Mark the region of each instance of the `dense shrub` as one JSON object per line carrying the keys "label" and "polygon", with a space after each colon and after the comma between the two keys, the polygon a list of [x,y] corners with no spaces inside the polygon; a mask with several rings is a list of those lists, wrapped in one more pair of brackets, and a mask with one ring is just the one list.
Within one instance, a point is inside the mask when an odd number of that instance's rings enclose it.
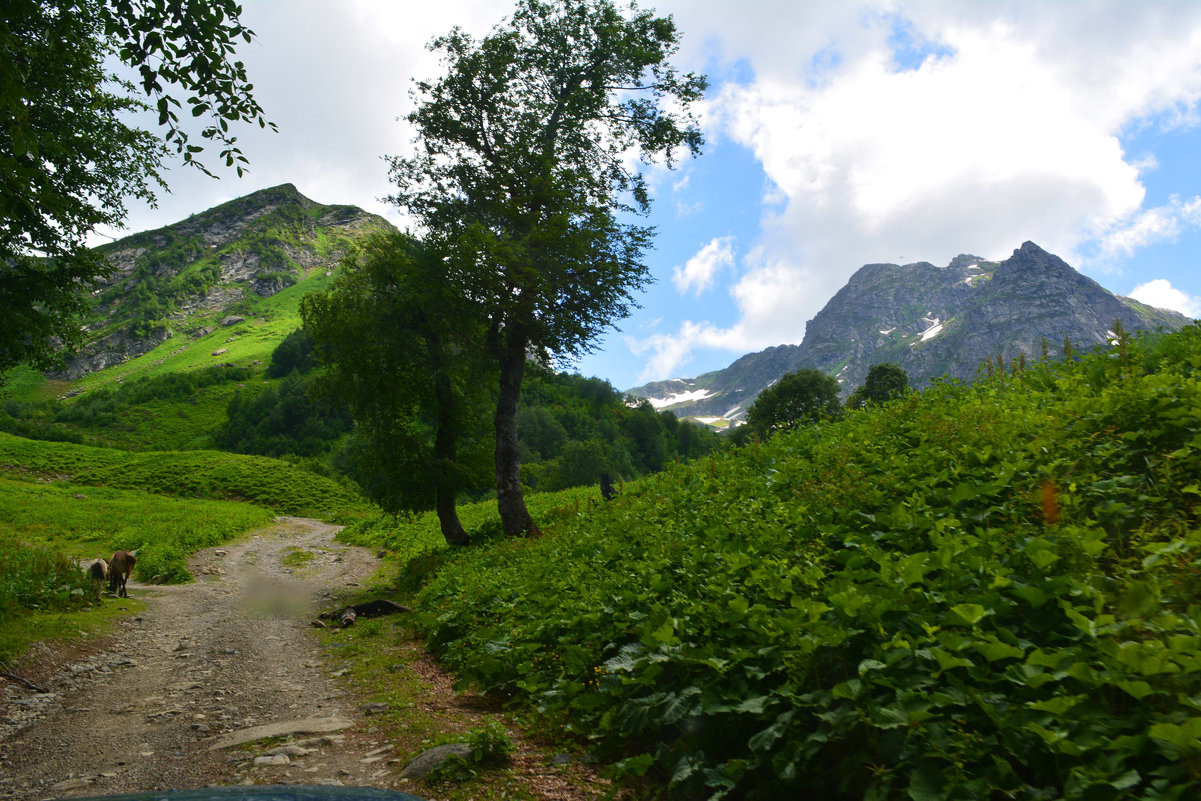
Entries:
{"label": "dense shrub", "polygon": [[25,543],[10,535],[0,533],[0,620],[17,614],[22,610],[64,610],[80,606],[86,600],[89,580],[74,562],[61,553],[47,547]]}
{"label": "dense shrub", "polygon": [[546,718],[587,740],[626,774],[651,776],[681,796],[956,799],[961,798],[1184,799],[1201,794],[1201,541],[1196,510],[1201,494],[1201,328],[1132,343],[1066,365],[1041,364],[970,387],[946,383],[834,423],[820,423],[642,481],[619,498],[538,541],[507,542],[453,556],[420,596],[419,613],[430,640],[449,666],[485,690],[526,701]]}
{"label": "dense shrub", "polygon": [[310,380],[299,375],[290,375],[277,386],[268,386],[252,396],[239,390],[228,404],[228,420],[213,433],[213,440],[218,448],[235,452],[271,456],[295,455],[303,457],[316,456],[329,452],[338,440],[351,431],[353,422],[348,409],[314,397],[310,391]]}

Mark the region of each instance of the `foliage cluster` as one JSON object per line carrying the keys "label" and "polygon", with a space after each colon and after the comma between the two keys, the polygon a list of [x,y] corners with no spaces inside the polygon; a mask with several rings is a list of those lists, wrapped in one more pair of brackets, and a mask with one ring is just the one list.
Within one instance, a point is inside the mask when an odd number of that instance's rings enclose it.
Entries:
{"label": "foliage cluster", "polygon": [[501,766],[507,763],[517,748],[504,726],[494,719],[483,725],[467,730],[464,734],[465,743],[471,748],[470,755],[465,758],[454,754],[437,766],[428,775],[427,780],[435,783],[444,782],[458,783],[467,781],[477,776],[480,770]]}
{"label": "foliage cluster", "polygon": [[601,473],[628,480],[661,470],[673,460],[687,460],[711,453],[720,444],[720,437],[708,427],[678,420],[672,412],[656,412],[647,401],[630,408],[622,395],[603,379],[586,378],[577,374],[560,374],[532,369],[522,388],[518,419],[523,482],[533,490],[547,491],[598,483]]}
{"label": "foliage cluster", "polygon": [[836,379],[816,369],[805,368],[782,376],[760,394],[748,410],[746,418],[746,431],[764,438],[774,433],[836,417],[842,412],[842,405],[839,399],[840,385]]}
{"label": "foliage cluster", "polygon": [[[903,397],[909,388],[907,373],[898,365],[891,363],[878,363],[871,366],[868,371],[864,383],[855,390],[848,399],[847,404],[849,408],[862,408],[870,404],[880,404]],[[1047,355],[1044,342],[1044,357]]]}
{"label": "foliage cluster", "polygon": [[767,441],[644,480],[618,499],[539,540],[507,541],[454,554],[419,597],[419,615],[432,645],[451,668],[487,691],[522,699],[634,775],[653,775],[679,794],[746,797],[1184,799],[1201,793],[1201,538],[1198,533],[1201,463],[1201,328],[1153,339],[1129,341],[1076,362],[1045,364],[968,386],[941,383],[918,395],[773,437]]}
{"label": "foliage cluster", "polygon": [[273,351],[266,373],[268,377],[278,378],[287,376],[294,372],[304,376],[318,366],[314,353],[315,342],[311,334],[302,327],[290,333]]}
{"label": "foliage cluster", "polygon": [[0,466],[24,474],[70,481],[75,485],[100,486],[187,497],[240,500],[271,509],[279,513],[310,516],[328,520],[348,520],[369,512],[370,506],[357,491],[304,469],[270,458],[211,451],[155,452],[133,453],[66,443],[35,442],[0,433]]}
{"label": "foliage cluster", "polygon": [[447,279],[447,262],[441,255],[406,235],[395,233],[369,238],[359,259],[346,261],[330,292],[309,294],[302,303],[301,314],[327,369],[315,382],[326,398],[350,406],[359,430],[353,451],[356,480],[383,509],[391,513],[436,508],[448,543],[465,544],[468,537],[455,513],[457,494],[487,487],[487,416],[485,402],[490,373],[479,352],[485,324],[478,314],[478,304],[456,291]]}
{"label": "foliage cluster", "polygon": [[[207,433],[206,426],[213,423],[202,404],[211,389],[245,381],[253,375],[251,369],[236,367],[210,367],[186,372],[163,373],[94,389],[67,401],[51,400],[31,401],[6,400],[0,406],[0,430],[26,438],[100,445],[119,445],[133,449],[164,449],[177,448]],[[174,408],[175,414],[155,414],[156,410],[166,411]]]}
{"label": "foliage cluster", "polygon": [[80,606],[85,600],[90,582],[74,562],[62,554],[44,546],[31,545],[6,534],[0,534],[0,622],[26,610],[41,610],[50,609],[64,611]]}
{"label": "foliage cluster", "polygon": [[106,558],[118,549],[139,551],[134,575],[144,582],[157,575],[162,582],[187,581],[186,557],[197,549],[223,543],[245,530],[271,522],[272,512],[257,505],[228,501],[175,498],[144,492],[65,484],[50,484],[0,479],[0,530],[23,542],[89,563],[96,558]]}
{"label": "foliage cluster", "polygon": [[330,400],[315,398],[310,390],[312,381],[299,375],[291,375],[277,385],[269,385],[250,397],[240,391],[235,393],[228,406],[228,419],[212,434],[216,448],[239,453],[273,456],[294,455],[304,457],[318,456],[329,452],[336,442],[351,431],[353,422],[348,409]]}

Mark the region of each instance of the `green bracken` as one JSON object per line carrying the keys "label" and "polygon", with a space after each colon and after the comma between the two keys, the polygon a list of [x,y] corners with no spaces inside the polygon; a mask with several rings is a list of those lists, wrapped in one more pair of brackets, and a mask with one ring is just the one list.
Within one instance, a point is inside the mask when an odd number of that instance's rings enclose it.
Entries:
{"label": "green bracken", "polygon": [[1201,794],[1201,528],[1201,329],[1194,326],[1173,335],[1124,341],[1119,347],[1064,364],[1034,363],[971,386],[949,384],[644,480],[616,500],[566,517],[543,539],[500,542],[452,555],[418,598],[418,615],[431,644],[451,668],[489,693],[507,697],[582,739],[627,776],[643,776],[683,797],[962,798],[1185,799]]}

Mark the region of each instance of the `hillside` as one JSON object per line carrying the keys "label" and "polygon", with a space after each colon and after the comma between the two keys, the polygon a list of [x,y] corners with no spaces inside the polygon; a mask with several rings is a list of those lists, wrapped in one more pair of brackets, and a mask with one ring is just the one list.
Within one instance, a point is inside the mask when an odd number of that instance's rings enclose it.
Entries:
{"label": "hillside", "polygon": [[782,345],[744,356],[726,368],[694,378],[651,383],[628,391],[678,415],[739,419],[759,393],[784,374],[809,366],[838,377],[846,395],[859,386],[873,364],[892,361],[907,371],[913,386],[920,387],[943,375],[971,381],[984,361],[1000,356],[1007,361],[1041,356],[1045,339],[1050,356],[1060,355],[1066,338],[1080,351],[1108,342],[1115,319],[1129,331],[1179,328],[1189,322],[1182,314],[1153,308],[1110,292],[1029,241],[1000,263],[962,254],[941,268],[926,262],[905,265],[871,264],[863,266],[808,324],[801,345]]}
{"label": "hillside", "polygon": [[[385,220],[353,206],[324,206],[301,195],[292,184],[284,184],[231,201],[160,229],[139,233],[100,248],[114,268],[112,273],[93,297],[92,314],[85,324],[90,336],[87,346],[55,378],[70,381],[153,353],[152,359],[130,367],[129,375],[171,361],[168,369],[260,358],[297,325],[296,307],[300,295],[321,283],[361,237],[390,225]],[[249,347],[231,345],[243,338],[257,342]]]}
{"label": "hillside", "polygon": [[498,543],[451,558],[418,597],[417,613],[434,648],[458,674],[570,736],[577,736],[621,773],[680,798],[1195,799],[1201,791],[1201,755],[1198,525],[1201,329],[1191,325],[1176,334],[1121,340],[1113,352],[1095,351],[1078,361],[1041,363],[969,384],[949,384],[830,422],[802,428],[640,481],[615,501],[571,516],[540,540]]}

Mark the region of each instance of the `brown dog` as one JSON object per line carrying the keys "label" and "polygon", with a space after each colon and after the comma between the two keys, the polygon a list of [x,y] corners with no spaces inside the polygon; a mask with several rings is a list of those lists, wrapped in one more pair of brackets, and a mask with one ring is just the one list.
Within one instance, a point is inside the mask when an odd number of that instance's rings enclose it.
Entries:
{"label": "brown dog", "polygon": [[109,561],[109,578],[110,590],[120,597],[128,597],[126,586],[126,582],[136,563],[134,552],[122,551],[115,552]]}

